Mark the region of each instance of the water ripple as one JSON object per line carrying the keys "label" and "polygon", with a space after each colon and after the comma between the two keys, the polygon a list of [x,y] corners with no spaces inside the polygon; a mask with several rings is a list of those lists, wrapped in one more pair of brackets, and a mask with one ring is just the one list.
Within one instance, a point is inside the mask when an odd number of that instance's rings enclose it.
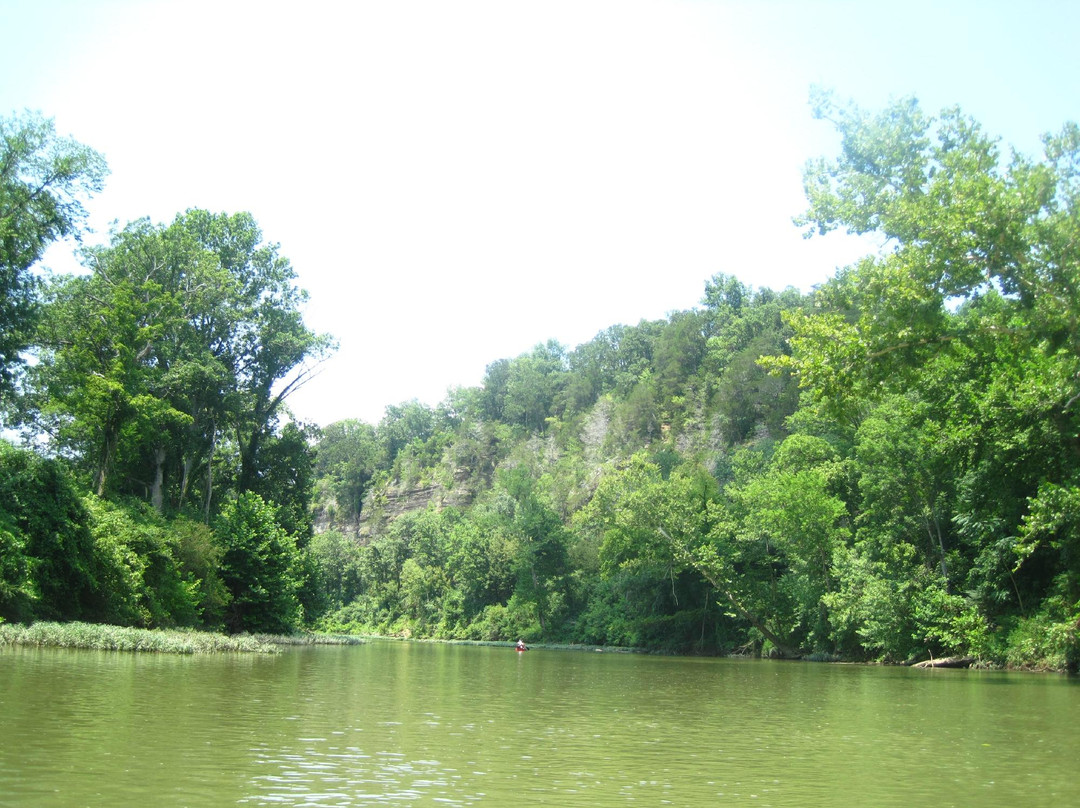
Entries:
{"label": "water ripple", "polygon": [[0,655],[0,803],[32,808],[89,805],[219,806],[540,805],[578,806],[681,805],[833,806],[838,788],[874,806],[903,806],[932,799],[936,807],[1080,804],[1073,768],[1080,754],[1074,719],[1080,712],[1080,689],[1066,680],[959,673],[940,677],[907,670],[541,652],[522,658],[497,649],[376,643],[350,649],[305,649],[254,663],[230,659],[168,660],[59,652]]}

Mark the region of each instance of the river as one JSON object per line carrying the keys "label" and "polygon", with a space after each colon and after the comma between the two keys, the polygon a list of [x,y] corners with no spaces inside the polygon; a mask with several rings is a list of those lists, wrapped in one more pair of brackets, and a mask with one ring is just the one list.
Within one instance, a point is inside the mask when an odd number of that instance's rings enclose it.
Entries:
{"label": "river", "polygon": [[296,648],[277,656],[183,656],[18,648],[0,650],[0,806],[102,806],[374,806],[378,805],[753,806],[1025,806],[1080,805],[1080,682],[1063,676],[746,660],[681,658],[541,649],[520,653],[505,648],[375,641],[360,646]]}

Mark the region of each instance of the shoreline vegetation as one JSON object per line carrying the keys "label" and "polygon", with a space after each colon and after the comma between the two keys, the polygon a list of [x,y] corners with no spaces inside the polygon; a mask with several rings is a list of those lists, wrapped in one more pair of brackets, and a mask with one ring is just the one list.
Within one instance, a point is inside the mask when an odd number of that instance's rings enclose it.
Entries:
{"label": "shoreline vegetation", "polygon": [[[75,235],[85,224],[80,198],[104,177],[103,157],[56,133],[40,114],[0,120],[0,199],[13,200],[12,230],[2,238],[0,300],[0,453],[0,621],[28,625],[37,620],[229,632],[203,644],[206,651],[237,650],[238,638],[317,631],[646,649],[659,653],[1080,672],[1080,301],[1074,245],[1080,240],[1080,126],[1072,122],[1044,141],[1044,157],[1004,156],[1000,142],[955,107],[931,115],[910,97],[869,112],[815,87],[812,114],[835,127],[840,151],[809,161],[804,176],[808,207],[796,221],[806,236],[844,229],[877,238],[882,246],[809,290],[755,288],[724,272],[707,279],[697,306],[633,325],[614,324],[572,349],[553,339],[487,365],[480,385],[452,388],[435,407],[415,399],[388,406],[377,425],[351,418],[323,426],[293,420],[286,400],[332,351],[333,339],[304,326],[298,275],[250,215],[190,208],[167,224],[139,218],[81,254],[86,272],[38,278],[33,267],[59,234]],[[193,635],[123,635],[66,625],[28,643],[196,652]]]}
{"label": "shoreline vegetation", "polygon": [[0,624],[0,647],[19,646],[182,654],[205,654],[238,653],[279,654],[284,646],[361,644],[364,640],[344,635],[326,635],[306,634],[288,635],[250,634],[228,635],[214,632],[180,629],[146,629],[79,622],[64,623],[39,621],[28,625],[18,624]]}
{"label": "shoreline vegetation", "polygon": [[[948,669],[967,669],[986,672],[1059,674],[1069,676],[1074,675],[1068,668],[1045,665],[1011,665],[985,658],[966,656],[933,657],[924,660],[912,659],[897,661],[850,659],[839,655],[823,653],[809,653],[796,657],[788,657],[734,653],[699,654],[643,647],[616,646],[584,643],[566,643],[529,641],[529,650],[589,652],[628,655],[664,656],[684,658],[757,659],[776,661],[818,663],[846,665],[908,667],[927,670]],[[513,650],[515,643],[509,640],[481,640],[410,636],[399,634],[360,633],[355,635],[344,635],[364,642],[373,640],[380,641],[504,648]]]}
{"label": "shoreline vegetation", "polygon": [[[699,654],[643,647],[616,646],[582,643],[567,643],[530,641],[528,650],[566,651],[677,657],[681,658],[758,659],[775,661],[870,666],[908,667],[921,670],[960,669],[987,672],[1055,674],[1076,676],[1069,668],[1046,665],[1013,665],[987,658],[967,656],[932,657],[928,659],[911,659],[899,661],[852,659],[838,655],[816,652],[793,657],[730,653]],[[480,640],[410,636],[399,634],[360,633],[355,635],[346,635],[364,642],[371,640],[484,647],[515,648],[515,642],[507,640]]]}
{"label": "shoreline vegetation", "polygon": [[[187,629],[149,629],[79,622],[66,623],[39,621],[28,625],[0,623],[0,650],[11,646],[191,655],[232,653],[274,655],[289,647],[324,645],[361,645],[371,640],[488,647],[513,648],[515,643],[507,641],[456,639],[371,634],[359,635],[332,633],[264,634],[228,634]],[[1060,669],[1045,667],[1009,667],[970,657],[949,657],[916,662],[892,663],[899,666],[924,669],[959,668],[1008,672],[1069,673]],[[692,656],[673,652],[665,653],[646,648],[570,643],[530,643],[530,650],[593,652],[593,653]],[[873,665],[882,663],[849,660],[831,655],[809,654],[791,661]],[[740,654],[723,654],[717,658],[746,658]]]}

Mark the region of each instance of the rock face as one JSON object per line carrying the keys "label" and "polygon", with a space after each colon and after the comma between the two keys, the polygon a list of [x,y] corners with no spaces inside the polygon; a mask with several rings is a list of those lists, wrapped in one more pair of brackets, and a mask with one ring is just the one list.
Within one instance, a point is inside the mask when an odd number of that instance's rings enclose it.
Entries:
{"label": "rock face", "polygon": [[399,487],[389,486],[384,489],[372,492],[365,498],[358,525],[357,538],[363,543],[382,532],[396,519],[407,513],[425,510],[432,505],[440,509],[451,504],[456,504],[448,491],[437,483],[416,487]]}
{"label": "rock face", "polygon": [[[424,510],[433,505],[437,508],[452,507],[464,508],[471,504],[474,497],[470,491],[457,485],[449,489],[438,483],[410,486],[398,484],[391,484],[368,492],[364,499],[359,518],[340,520],[334,518],[334,508],[324,509],[315,519],[315,530],[320,533],[330,530],[335,530],[361,543],[367,543],[372,537],[382,534],[391,523],[404,514]],[[456,475],[456,483],[468,477],[468,472],[463,471]]]}
{"label": "rock face", "polygon": [[357,538],[359,529],[359,519],[344,519],[339,517],[337,501],[332,500],[318,503],[313,516],[313,526],[315,534],[320,534],[333,530],[350,537]]}
{"label": "rock face", "polygon": [[[396,461],[391,472],[397,478],[369,490],[364,496],[359,516],[352,516],[356,503],[341,508],[332,498],[319,500],[314,518],[315,532],[320,533],[334,530],[364,545],[382,535],[395,520],[407,513],[424,511],[428,508],[466,508],[492,487],[497,468],[513,466],[526,458],[544,468],[555,468],[563,450],[555,437],[511,435],[482,424],[476,424],[455,436],[434,464],[414,458]],[[618,439],[615,404],[609,395],[599,399],[581,424],[580,438],[584,462],[593,469],[587,484],[591,489],[598,482],[602,465],[615,457],[626,456],[648,445]],[[716,424],[703,424],[704,414],[698,412],[696,428],[683,427],[678,448],[687,453],[705,450],[722,453],[720,434]]]}

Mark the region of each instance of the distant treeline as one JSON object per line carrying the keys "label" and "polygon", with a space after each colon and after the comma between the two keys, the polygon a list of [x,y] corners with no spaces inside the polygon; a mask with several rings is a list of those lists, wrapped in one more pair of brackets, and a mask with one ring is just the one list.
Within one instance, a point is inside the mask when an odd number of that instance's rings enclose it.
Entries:
{"label": "distant treeline", "polygon": [[658,321],[611,327],[572,351],[551,341],[522,356],[490,363],[481,387],[456,389],[436,408],[413,401],[389,407],[379,425],[344,420],[319,430],[286,420],[285,398],[330,344],[302,326],[289,265],[262,241],[251,219],[188,211],[167,227],[137,221],[85,256],[88,274],[40,285],[19,268],[28,308],[4,367],[5,418],[34,438],[33,447],[0,452],[0,614],[12,621],[37,617],[277,631],[293,626],[451,638],[621,645],[693,653],[746,653],[901,662],[956,654],[1016,667],[1075,668],[1080,658],[1080,272],[1075,245],[1080,232],[1080,129],[1068,124],[1037,160],[1009,153],[956,109],[931,117],[909,100],[872,114],[817,94],[814,112],[839,128],[841,153],[806,168],[808,234],[840,229],[880,236],[881,253],[843,269],[810,294],[755,288],[721,273],[708,280],[699,306]]}

